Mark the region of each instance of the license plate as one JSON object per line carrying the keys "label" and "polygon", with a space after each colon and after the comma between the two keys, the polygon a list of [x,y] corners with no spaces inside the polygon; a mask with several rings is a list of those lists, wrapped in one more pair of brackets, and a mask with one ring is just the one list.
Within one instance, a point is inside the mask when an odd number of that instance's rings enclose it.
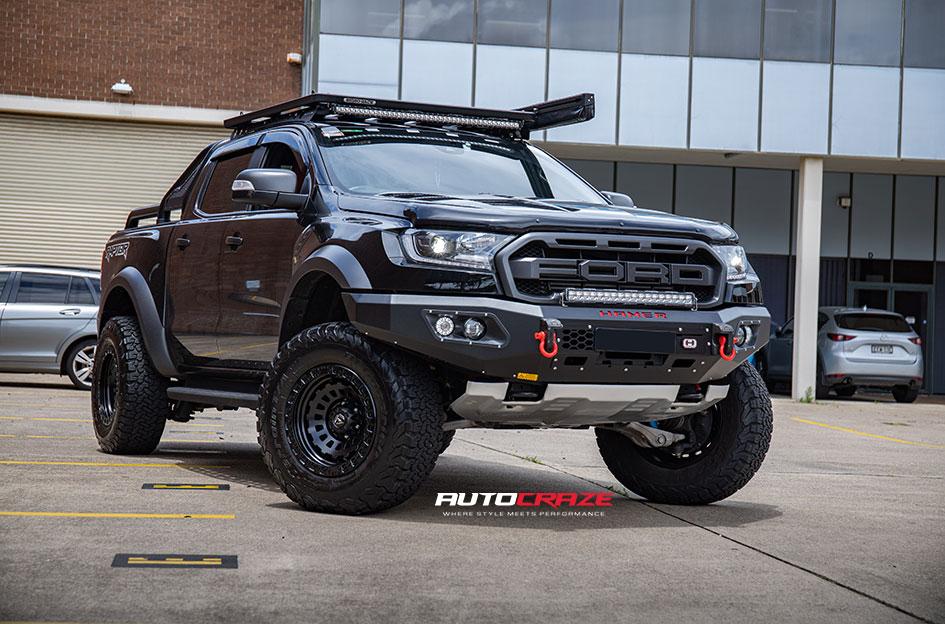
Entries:
{"label": "license plate", "polygon": [[871,345],[871,352],[875,354],[893,354],[893,349],[892,345]]}
{"label": "license plate", "polygon": [[662,353],[667,354],[675,352],[676,336],[674,332],[642,330],[633,330],[598,328],[595,333],[595,350],[602,351],[632,352],[641,353]]}

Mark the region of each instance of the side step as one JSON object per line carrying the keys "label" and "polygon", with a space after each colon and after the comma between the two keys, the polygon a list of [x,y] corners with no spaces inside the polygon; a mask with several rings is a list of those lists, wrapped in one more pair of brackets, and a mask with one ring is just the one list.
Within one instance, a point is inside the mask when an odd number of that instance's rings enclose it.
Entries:
{"label": "side step", "polygon": [[169,388],[166,393],[169,399],[184,401],[192,403],[217,407],[228,407],[235,408],[242,407],[254,409],[258,406],[259,394],[221,390],[179,386]]}

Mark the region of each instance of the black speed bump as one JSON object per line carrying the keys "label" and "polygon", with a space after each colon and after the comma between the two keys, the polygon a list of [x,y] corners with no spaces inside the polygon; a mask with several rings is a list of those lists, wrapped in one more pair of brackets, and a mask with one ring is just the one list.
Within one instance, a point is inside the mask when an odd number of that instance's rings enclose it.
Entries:
{"label": "black speed bump", "polygon": [[172,483],[144,483],[141,489],[168,490],[230,490],[229,484],[194,484]]}
{"label": "black speed bump", "polygon": [[148,567],[173,568],[200,568],[233,569],[238,568],[238,560],[236,555],[194,555],[172,554],[132,554],[120,553],[115,555],[111,567],[143,568]]}

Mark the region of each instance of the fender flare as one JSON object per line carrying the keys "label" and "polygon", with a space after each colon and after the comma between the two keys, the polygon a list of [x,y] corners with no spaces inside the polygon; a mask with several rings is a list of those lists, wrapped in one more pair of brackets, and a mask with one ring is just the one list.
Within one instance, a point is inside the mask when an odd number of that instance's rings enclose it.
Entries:
{"label": "fender flare", "polygon": [[[141,330],[146,350],[158,372],[165,377],[179,377],[180,375],[171,357],[167,344],[164,327],[146,280],[136,268],[128,266],[119,271],[110,281],[108,291],[102,295],[101,301],[105,303],[116,287],[122,287],[128,294],[132,301]],[[101,331],[101,310],[99,320],[99,331]]]}
{"label": "fender flare", "polygon": [[296,267],[295,274],[288,290],[291,296],[299,282],[308,274],[314,271],[326,274],[336,281],[343,290],[369,290],[373,287],[364,269],[356,257],[347,249],[338,245],[327,245],[321,247],[310,255]]}

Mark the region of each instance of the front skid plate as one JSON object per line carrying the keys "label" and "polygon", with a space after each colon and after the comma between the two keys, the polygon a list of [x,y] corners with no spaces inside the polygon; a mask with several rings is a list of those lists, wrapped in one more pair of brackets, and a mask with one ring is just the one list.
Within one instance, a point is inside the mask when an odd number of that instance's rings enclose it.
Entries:
{"label": "front skid plate", "polygon": [[482,423],[552,427],[588,426],[665,419],[703,411],[726,397],[729,385],[709,385],[703,400],[697,403],[674,402],[680,389],[678,385],[628,385],[552,384],[547,386],[543,398],[537,401],[505,401],[509,383],[468,382],[466,392],[451,404],[452,411],[467,421]]}

